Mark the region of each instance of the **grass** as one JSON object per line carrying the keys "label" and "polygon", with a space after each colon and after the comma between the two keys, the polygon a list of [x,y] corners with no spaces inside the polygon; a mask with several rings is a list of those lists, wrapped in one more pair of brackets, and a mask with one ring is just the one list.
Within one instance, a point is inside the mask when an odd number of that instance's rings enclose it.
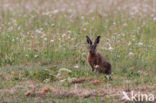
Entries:
{"label": "grass", "polygon": [[[60,0],[54,1],[56,0],[37,0],[33,1],[29,0],[19,0],[9,1],[0,0],[1,13],[0,18],[0,95],[0,102],[22,102],[56,102],[61,103],[63,102],[98,103],[104,102],[108,103],[117,102],[115,103],[126,102],[121,100],[122,97],[121,90],[130,91],[135,90],[133,91],[144,93],[151,93],[156,96],[155,88],[156,83],[156,79],[155,75],[156,71],[155,67],[156,67],[156,20],[155,22],[156,15],[152,0],[141,0],[133,2],[129,0],[122,2],[122,0],[115,1],[111,0],[108,2],[105,0],[92,1],[88,0],[85,1],[81,0],[68,0],[64,1]],[[97,49],[103,56],[111,62],[113,74],[109,77],[103,74],[99,74],[92,72],[90,67],[86,61],[88,50],[87,51],[86,35],[94,39],[99,35],[102,37]],[[61,68],[66,70],[60,72]]]}

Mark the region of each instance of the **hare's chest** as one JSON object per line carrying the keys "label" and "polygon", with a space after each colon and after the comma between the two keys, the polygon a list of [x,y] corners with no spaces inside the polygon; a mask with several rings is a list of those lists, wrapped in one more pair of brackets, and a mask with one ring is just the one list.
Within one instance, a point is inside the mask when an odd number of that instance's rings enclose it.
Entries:
{"label": "hare's chest", "polygon": [[90,63],[88,64],[97,65],[97,58],[96,57],[88,56],[87,61]]}

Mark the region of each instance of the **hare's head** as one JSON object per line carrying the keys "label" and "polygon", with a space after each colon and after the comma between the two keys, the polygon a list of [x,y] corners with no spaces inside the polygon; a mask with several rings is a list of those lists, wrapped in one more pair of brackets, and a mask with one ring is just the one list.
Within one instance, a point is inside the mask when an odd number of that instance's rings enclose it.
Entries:
{"label": "hare's head", "polygon": [[88,49],[89,49],[89,53],[94,54],[96,51],[97,44],[98,44],[100,40],[100,36],[97,37],[94,43],[92,43],[92,42],[88,36],[86,36],[87,42],[89,44]]}

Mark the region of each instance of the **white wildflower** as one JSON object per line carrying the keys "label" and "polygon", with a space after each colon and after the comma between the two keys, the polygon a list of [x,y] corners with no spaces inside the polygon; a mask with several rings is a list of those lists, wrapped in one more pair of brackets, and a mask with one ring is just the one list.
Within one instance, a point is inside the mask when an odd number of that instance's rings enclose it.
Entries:
{"label": "white wildflower", "polygon": [[62,33],[62,37],[65,37],[66,36],[65,32],[63,35]]}
{"label": "white wildflower", "polygon": [[83,51],[82,56],[85,56],[87,54],[84,52]]}
{"label": "white wildflower", "polygon": [[49,83],[50,82],[50,78],[46,79],[42,82],[46,83]]}
{"label": "white wildflower", "polygon": [[40,34],[41,32],[42,34],[42,31],[38,29],[36,29],[35,32]]}
{"label": "white wildflower", "polygon": [[39,56],[37,55],[33,56],[36,58]]}
{"label": "white wildflower", "polygon": [[[117,34],[118,37],[120,37],[120,34]],[[115,33],[114,32],[114,34],[115,34]]]}
{"label": "white wildflower", "polygon": [[72,31],[68,31],[69,35],[71,32]]}
{"label": "white wildflower", "polygon": [[109,46],[108,50],[110,50],[110,51],[114,49],[110,46]]}
{"label": "white wildflower", "polygon": [[128,52],[130,53],[127,55],[132,56],[135,54],[133,52]]}
{"label": "white wildflower", "polygon": [[77,69],[80,67],[77,65],[75,65],[74,68]]}
{"label": "white wildflower", "polygon": [[70,36],[68,36],[68,39],[70,39]]}
{"label": "white wildflower", "polygon": [[54,40],[50,40],[51,43],[55,41]]}
{"label": "white wildflower", "polygon": [[125,34],[123,33],[120,35],[125,36]]}
{"label": "white wildflower", "polygon": [[154,16],[153,21],[156,21],[156,17],[155,18]]}
{"label": "white wildflower", "polygon": [[113,22],[113,25],[116,25],[116,22]]}
{"label": "white wildflower", "polygon": [[55,26],[55,24],[51,24],[51,26]]}
{"label": "white wildflower", "polygon": [[143,46],[143,44],[144,43],[140,42],[139,41],[138,46]]}
{"label": "white wildflower", "polygon": [[58,13],[60,11],[56,9],[56,10],[53,11],[54,14]]}
{"label": "white wildflower", "polygon": [[20,30],[22,28],[20,26],[16,29]]}
{"label": "white wildflower", "polygon": [[131,42],[128,42],[128,46],[131,45]]}
{"label": "white wildflower", "polygon": [[88,29],[85,28],[82,30],[86,31]]}
{"label": "white wildflower", "polygon": [[127,26],[127,23],[124,23],[123,26]]}
{"label": "white wildflower", "polygon": [[67,80],[65,79],[59,81],[62,83],[63,83]]}
{"label": "white wildflower", "polygon": [[47,41],[47,38],[44,38],[44,41]]}
{"label": "white wildflower", "polygon": [[14,40],[16,39],[12,39],[12,42],[16,41]]}
{"label": "white wildflower", "polygon": [[81,19],[84,19],[84,16],[81,16]]}

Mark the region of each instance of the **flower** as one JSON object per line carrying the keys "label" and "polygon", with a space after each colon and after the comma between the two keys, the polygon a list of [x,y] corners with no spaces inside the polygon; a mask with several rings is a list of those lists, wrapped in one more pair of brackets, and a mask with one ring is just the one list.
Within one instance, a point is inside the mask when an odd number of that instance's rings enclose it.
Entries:
{"label": "flower", "polygon": [[54,40],[50,40],[51,43],[55,41]]}
{"label": "flower", "polygon": [[144,43],[140,42],[139,41],[138,46],[142,46],[143,44]]}
{"label": "flower", "polygon": [[47,41],[47,38],[44,38],[45,41]]}
{"label": "flower", "polygon": [[77,69],[80,67],[77,65],[75,65],[74,68]]}
{"label": "flower", "polygon": [[131,41],[130,43],[129,41],[128,46],[131,45]]}
{"label": "flower", "polygon": [[65,32],[63,35],[62,33],[62,38],[66,36]]}
{"label": "flower", "polygon": [[12,42],[16,41],[14,40],[16,39],[12,39]]}
{"label": "flower", "polygon": [[110,46],[109,46],[108,50],[110,50],[110,51],[114,49]]}
{"label": "flower", "polygon": [[39,56],[37,55],[33,56],[36,58]]}
{"label": "flower", "polygon": [[156,21],[156,17],[155,18],[154,16],[153,21]]}
{"label": "flower", "polygon": [[38,29],[36,29],[35,32],[40,34],[41,32],[42,34],[42,31]]}
{"label": "flower", "polygon": [[53,11],[54,14],[58,13],[60,11],[56,9],[56,10]]}
{"label": "flower", "polygon": [[135,54],[133,52],[128,52],[130,53],[127,55],[132,56]]}
{"label": "flower", "polygon": [[123,26],[127,26],[127,23],[124,23]]}

